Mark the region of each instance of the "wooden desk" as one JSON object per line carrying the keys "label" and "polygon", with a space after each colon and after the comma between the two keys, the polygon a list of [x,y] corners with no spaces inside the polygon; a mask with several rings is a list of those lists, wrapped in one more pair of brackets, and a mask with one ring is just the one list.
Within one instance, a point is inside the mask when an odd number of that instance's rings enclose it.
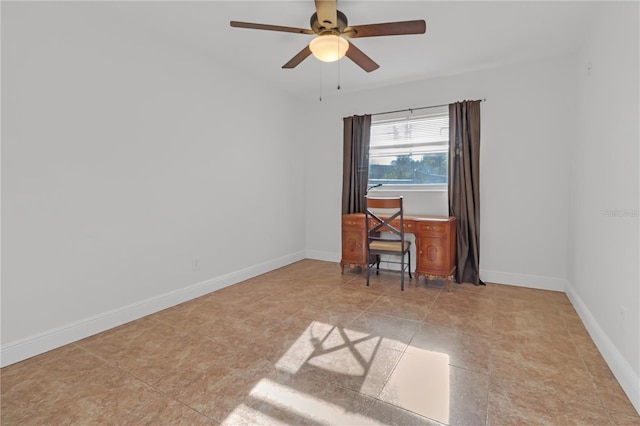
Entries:
{"label": "wooden desk", "polygon": [[[415,268],[416,281],[423,275],[425,279],[440,278],[445,278],[447,291],[450,290],[450,280],[455,272],[456,252],[456,219],[451,217],[410,216],[404,215],[404,233],[412,233],[415,237],[416,253]],[[366,249],[367,233],[365,223],[365,215],[361,213],[342,215],[342,258],[340,263],[342,274],[345,266],[359,266],[367,269]],[[399,220],[391,222],[399,228]]]}

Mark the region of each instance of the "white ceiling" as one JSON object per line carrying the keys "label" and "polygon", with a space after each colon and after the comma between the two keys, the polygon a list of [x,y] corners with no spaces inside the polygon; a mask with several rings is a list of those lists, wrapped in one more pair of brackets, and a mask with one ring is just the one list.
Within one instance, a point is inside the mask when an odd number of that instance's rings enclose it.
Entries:
{"label": "white ceiling", "polygon": [[381,66],[377,71],[366,73],[347,58],[332,64],[322,64],[311,56],[294,69],[286,70],[280,67],[302,49],[314,37],[300,34],[233,28],[228,23],[233,20],[305,28],[309,28],[309,20],[315,9],[314,0],[278,1],[236,1],[161,2],[112,3],[114,17],[125,23],[136,25],[138,29],[170,38],[186,49],[194,49],[205,55],[210,55],[233,70],[261,80],[270,85],[304,96],[316,96],[320,92],[335,90],[338,83],[348,91],[469,71],[573,52],[580,46],[600,7],[606,7],[606,2],[585,1],[370,1],[338,0],[338,8],[347,16],[350,25],[355,25],[407,20],[424,19],[427,24],[426,34],[355,39],[350,40]]}

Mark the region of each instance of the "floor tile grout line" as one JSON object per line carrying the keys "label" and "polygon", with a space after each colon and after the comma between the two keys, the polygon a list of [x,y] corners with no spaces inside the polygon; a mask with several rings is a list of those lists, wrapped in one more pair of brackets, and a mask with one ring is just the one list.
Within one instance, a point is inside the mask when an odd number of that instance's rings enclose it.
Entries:
{"label": "floor tile grout line", "polygon": [[583,354],[579,349],[571,332],[567,325],[567,321],[563,318],[563,323],[566,330],[571,339],[572,344],[578,355],[580,359],[581,364],[589,378],[590,383],[595,393],[602,408],[604,408],[607,412],[611,422],[611,416],[612,410],[607,406],[603,400],[594,377],[593,376],[588,367]]}
{"label": "floor tile grout line", "polygon": [[[163,396],[181,405],[186,407],[195,412],[207,418],[208,419],[218,423],[216,420],[197,410],[186,403],[176,398],[172,395],[166,392],[152,384],[147,382],[142,378],[135,375],[129,371],[124,369],[119,366],[115,365],[96,354],[85,348],[79,345],[74,342],[73,345],[78,346],[82,350],[88,354],[102,361],[109,367],[116,370],[125,375],[147,386]],[[138,410],[133,408],[133,410],[127,414],[130,414]]]}

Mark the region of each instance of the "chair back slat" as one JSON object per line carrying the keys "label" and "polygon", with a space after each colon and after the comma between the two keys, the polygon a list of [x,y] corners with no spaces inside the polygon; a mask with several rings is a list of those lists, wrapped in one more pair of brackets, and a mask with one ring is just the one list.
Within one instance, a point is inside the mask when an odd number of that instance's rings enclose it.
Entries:
{"label": "chair back slat", "polygon": [[385,197],[383,198],[367,198],[367,208],[372,209],[400,209],[402,206],[402,197]]}

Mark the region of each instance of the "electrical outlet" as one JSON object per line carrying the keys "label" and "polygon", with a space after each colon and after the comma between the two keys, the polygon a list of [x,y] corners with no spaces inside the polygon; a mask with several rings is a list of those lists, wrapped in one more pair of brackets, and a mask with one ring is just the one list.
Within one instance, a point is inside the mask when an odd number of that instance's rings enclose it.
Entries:
{"label": "electrical outlet", "polygon": [[200,262],[199,258],[193,258],[192,261],[192,270],[194,270],[195,271],[200,269]]}
{"label": "electrical outlet", "polygon": [[625,326],[627,319],[627,308],[623,305],[621,305],[620,308],[619,313],[620,311],[620,318],[621,328],[624,333],[626,328]]}

